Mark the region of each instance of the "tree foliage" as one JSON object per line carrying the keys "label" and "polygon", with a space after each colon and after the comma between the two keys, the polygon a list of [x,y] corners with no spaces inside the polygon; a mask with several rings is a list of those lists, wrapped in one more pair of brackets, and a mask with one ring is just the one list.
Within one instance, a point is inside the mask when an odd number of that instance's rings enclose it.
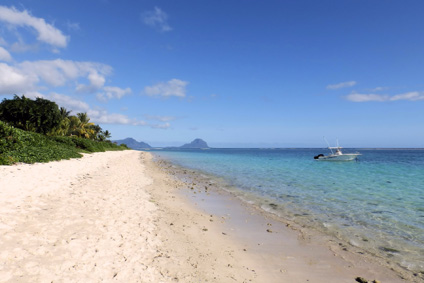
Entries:
{"label": "tree foliage", "polygon": [[56,103],[45,99],[39,98],[32,100],[24,96],[20,97],[15,95],[13,99],[4,99],[0,104],[0,120],[6,122],[10,125],[21,129],[51,136],[74,136],[93,140],[104,141],[111,137],[110,131],[103,131],[101,127],[91,122],[87,113],[79,113],[70,116],[71,112],[63,107],[59,108]]}
{"label": "tree foliage", "polygon": [[57,127],[58,127],[62,119],[58,105],[54,102],[41,98],[36,98],[36,100],[32,100],[24,96],[20,97],[16,95],[10,100],[4,99],[0,104],[0,120],[4,121],[15,127],[25,130],[43,134],[47,134]]}
{"label": "tree foliage", "polygon": [[77,113],[74,117],[69,111],[53,102],[45,99],[39,98],[32,100],[24,96],[20,97],[15,95],[13,99],[4,99],[0,104],[0,165],[7,165],[19,162],[30,163],[81,157],[81,152],[96,152],[108,150],[118,150],[129,149],[125,146],[119,146],[107,140],[111,135],[109,131],[103,131],[101,127],[92,123],[86,113]]}

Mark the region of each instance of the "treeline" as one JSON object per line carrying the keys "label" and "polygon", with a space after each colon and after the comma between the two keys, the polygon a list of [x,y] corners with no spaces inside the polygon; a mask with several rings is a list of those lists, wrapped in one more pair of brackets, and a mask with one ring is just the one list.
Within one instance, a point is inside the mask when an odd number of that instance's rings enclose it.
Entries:
{"label": "treeline", "polygon": [[23,130],[39,133],[51,136],[75,136],[88,139],[104,141],[111,137],[110,131],[103,131],[101,127],[90,122],[90,119],[86,113],[78,113],[75,115],[70,115],[70,111],[68,111],[63,107],[59,107],[56,103],[43,98],[29,99],[24,96],[20,97],[16,95],[11,100],[5,99],[0,104],[0,120],[6,122],[10,125]]}
{"label": "treeline", "polygon": [[40,98],[33,100],[24,96],[20,97],[15,95],[13,99],[9,100],[5,99],[0,104],[0,165],[8,165],[20,162],[26,163],[45,162],[57,160],[81,157],[81,153],[99,152],[109,150],[118,150],[129,149],[124,145],[116,145],[108,140],[111,135],[109,131],[103,131],[101,127],[92,123],[86,113],[79,113],[74,116],[64,108],[59,108],[55,102]]}

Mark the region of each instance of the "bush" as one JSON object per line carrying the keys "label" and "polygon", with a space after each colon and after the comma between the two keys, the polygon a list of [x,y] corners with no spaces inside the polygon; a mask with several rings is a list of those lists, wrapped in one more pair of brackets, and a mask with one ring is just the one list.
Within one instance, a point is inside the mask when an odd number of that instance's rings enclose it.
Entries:
{"label": "bush", "polygon": [[22,142],[20,138],[19,140],[17,136],[15,133],[14,128],[5,123],[1,121],[0,122],[0,155],[4,150],[4,152],[16,149],[22,147]]}
{"label": "bush", "polygon": [[76,137],[48,136],[15,128],[0,120],[0,165],[8,165],[20,162],[26,163],[45,162],[56,160],[75,158],[82,157],[81,152],[102,152],[106,150],[123,150],[124,148],[109,142],[103,142],[85,139]]}

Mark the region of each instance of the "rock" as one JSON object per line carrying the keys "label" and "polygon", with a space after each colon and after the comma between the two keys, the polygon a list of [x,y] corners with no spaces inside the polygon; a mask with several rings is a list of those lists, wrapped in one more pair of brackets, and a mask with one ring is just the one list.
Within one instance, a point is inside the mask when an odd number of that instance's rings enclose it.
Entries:
{"label": "rock", "polygon": [[368,283],[368,280],[365,279],[361,277],[359,277],[355,278],[356,281],[360,283]]}

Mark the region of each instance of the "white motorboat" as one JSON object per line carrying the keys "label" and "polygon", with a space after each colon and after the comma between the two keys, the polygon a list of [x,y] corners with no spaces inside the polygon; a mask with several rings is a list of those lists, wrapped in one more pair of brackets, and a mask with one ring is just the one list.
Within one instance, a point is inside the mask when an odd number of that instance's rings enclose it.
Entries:
{"label": "white motorboat", "polygon": [[[340,150],[343,148],[339,146],[335,147],[330,147],[329,145],[328,149],[332,152],[328,155],[320,154],[314,157],[315,160],[324,161],[349,161],[356,160],[359,155],[361,155],[359,152],[355,153],[342,153],[342,151]],[[337,140],[337,144],[338,146],[338,142]]]}

